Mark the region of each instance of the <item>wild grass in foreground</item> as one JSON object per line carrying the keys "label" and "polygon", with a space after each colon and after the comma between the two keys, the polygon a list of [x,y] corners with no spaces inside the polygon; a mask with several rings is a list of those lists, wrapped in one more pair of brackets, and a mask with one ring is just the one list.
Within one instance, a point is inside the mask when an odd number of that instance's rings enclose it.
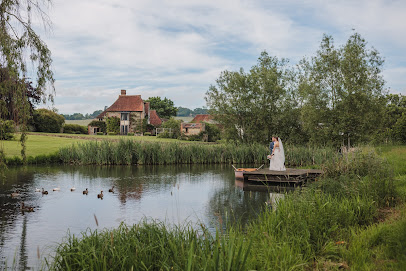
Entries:
{"label": "wild grass in foreground", "polygon": [[196,230],[191,227],[179,227],[171,230],[161,222],[143,222],[137,225],[129,226],[122,224],[116,229],[99,232],[89,230],[83,234],[81,240],[71,234],[57,249],[56,255],[52,263],[47,267],[51,270],[247,270],[247,257],[250,250],[251,244],[235,231],[231,231],[226,235],[217,234],[213,237],[203,226],[200,230]]}
{"label": "wild grass in foreground", "polygon": [[[80,238],[70,236],[58,249],[54,260],[49,266],[51,270],[82,270],[86,269],[111,270],[236,270],[240,268],[244,270],[307,270],[311,269],[336,270],[349,267],[355,270],[378,270],[385,267],[401,270],[404,266],[406,222],[404,218],[383,224],[376,224],[382,220],[381,210],[403,203],[393,183],[393,175],[388,163],[372,149],[366,148],[323,165],[327,173],[323,179],[306,188],[286,195],[284,199],[279,201],[276,208],[265,210],[259,217],[243,229],[237,225],[232,226],[223,234],[219,232],[213,237],[205,230],[196,230],[191,227],[171,229],[160,223],[142,223],[131,227],[123,225],[114,230],[87,232]],[[376,265],[375,259],[367,253],[369,249],[373,250],[385,264]]]}
{"label": "wild grass in foreground", "polygon": [[[61,159],[64,163],[79,164],[114,165],[147,164],[213,164],[222,163],[245,164],[251,163],[260,164],[268,163],[266,157],[269,152],[267,146],[256,144],[235,145],[229,144],[216,144],[212,145],[198,144],[164,143],[158,143],[138,142],[131,140],[120,140],[119,142],[103,141],[100,142],[92,141],[81,143],[60,149],[59,154]],[[319,165],[336,157],[336,153],[331,148],[325,148],[317,149],[305,147],[292,146],[287,148],[286,157],[286,166],[302,166]]]}

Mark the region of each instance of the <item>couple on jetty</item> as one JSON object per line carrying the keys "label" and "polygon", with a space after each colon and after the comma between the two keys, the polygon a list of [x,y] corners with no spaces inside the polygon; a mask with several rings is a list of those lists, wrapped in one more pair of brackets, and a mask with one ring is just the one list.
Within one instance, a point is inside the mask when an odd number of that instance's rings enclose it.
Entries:
{"label": "couple on jetty", "polygon": [[280,171],[286,171],[285,164],[284,166],[285,161],[285,157],[283,145],[281,139],[277,137],[272,137],[272,140],[269,147],[271,152],[272,153],[266,157],[270,160],[270,165],[269,170]]}

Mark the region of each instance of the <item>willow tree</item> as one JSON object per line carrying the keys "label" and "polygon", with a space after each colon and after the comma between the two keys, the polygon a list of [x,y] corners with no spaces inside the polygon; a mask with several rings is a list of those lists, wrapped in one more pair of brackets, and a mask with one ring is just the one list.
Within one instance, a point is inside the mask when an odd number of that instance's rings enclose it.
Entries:
{"label": "willow tree", "polygon": [[[44,102],[48,100],[53,101],[54,85],[53,73],[51,69],[52,60],[50,51],[45,43],[35,31],[33,21],[41,23],[46,30],[50,25],[50,20],[46,12],[51,4],[50,0],[2,0],[0,4],[0,69],[6,69],[9,74],[6,80],[0,81],[0,120],[13,114],[13,119],[22,133],[20,139],[22,147],[21,154],[25,161],[25,146],[27,122],[30,115],[29,90],[26,83],[32,78],[36,95]],[[4,151],[2,145],[0,148],[0,163],[4,163]],[[10,107],[14,108],[14,113],[9,112]]]}
{"label": "willow tree", "polygon": [[382,74],[382,66],[384,61],[376,49],[367,47],[367,42],[357,33],[353,33],[342,47],[336,48],[332,37],[325,35],[315,56],[310,59],[303,59],[299,65],[299,92],[301,96],[302,111],[301,118],[304,128],[314,143],[331,143],[337,145],[351,142],[364,142],[370,140],[371,136],[380,130],[384,105],[384,82]]}
{"label": "willow tree", "polygon": [[257,64],[252,67],[249,72],[245,72],[242,68],[238,71],[223,71],[220,76],[216,81],[216,85],[212,85],[207,92],[205,98],[211,114],[213,115],[215,120],[219,122],[224,129],[224,135],[226,138],[248,143],[255,142],[268,142],[274,134],[285,138],[291,136],[294,125],[288,121],[296,122],[297,118],[288,117],[294,115],[294,101],[291,96],[290,86],[292,78],[292,74],[287,65],[287,60],[270,56],[267,52],[262,52]]}

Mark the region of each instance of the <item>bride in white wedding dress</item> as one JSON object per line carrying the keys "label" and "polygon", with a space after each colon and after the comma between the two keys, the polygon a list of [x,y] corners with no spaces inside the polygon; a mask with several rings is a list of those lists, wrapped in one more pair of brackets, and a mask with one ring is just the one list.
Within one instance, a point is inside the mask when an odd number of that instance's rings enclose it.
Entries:
{"label": "bride in white wedding dress", "polygon": [[281,139],[277,137],[273,137],[275,138],[274,142],[274,146],[270,159],[270,165],[269,169],[271,170],[278,171],[286,171],[285,164],[284,166],[285,161],[285,157],[283,145]]}

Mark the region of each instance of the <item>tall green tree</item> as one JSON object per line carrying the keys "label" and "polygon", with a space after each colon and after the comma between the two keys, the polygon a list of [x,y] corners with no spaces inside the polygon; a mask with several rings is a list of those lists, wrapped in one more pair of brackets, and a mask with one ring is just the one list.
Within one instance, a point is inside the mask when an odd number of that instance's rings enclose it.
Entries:
{"label": "tall green tree", "polygon": [[337,145],[352,142],[366,142],[381,129],[382,121],[382,115],[384,108],[384,82],[382,74],[382,66],[384,62],[377,50],[373,48],[367,48],[367,43],[357,32],[349,37],[346,44],[337,49],[331,36],[324,35],[319,49],[314,57],[302,60],[299,65],[299,82],[298,89],[300,94],[301,114],[301,119],[305,130],[309,135],[311,141],[317,143],[331,143]]}
{"label": "tall green tree", "polygon": [[164,118],[168,119],[173,116],[176,116],[178,110],[179,109],[174,106],[174,102],[171,100],[167,98],[161,99],[162,98],[158,96],[156,97],[151,97],[147,100],[145,101],[150,103],[150,108],[156,111],[160,118]]}
{"label": "tall green tree", "polygon": [[286,118],[290,113],[294,114],[295,102],[292,98],[292,89],[289,87],[292,85],[293,77],[292,71],[287,67],[287,60],[274,57],[263,51],[258,59],[258,63],[252,67],[247,74],[242,68],[238,72],[232,71],[223,71],[220,76],[216,81],[216,85],[211,85],[205,97],[210,114],[221,124],[224,129],[224,136],[229,139],[250,143],[253,142],[265,142],[269,141],[273,135],[278,135],[284,138],[289,138],[292,132],[291,127],[296,126],[291,123],[287,124],[288,120],[294,122],[298,120]]}
{"label": "tall green tree", "polygon": [[[46,11],[50,4],[50,0],[25,1],[27,0],[2,0],[0,4],[0,68],[6,68],[13,78],[18,78],[25,82],[28,76],[28,67],[32,66],[34,73],[29,75],[35,78],[34,88],[39,97],[44,101],[48,99],[52,101],[52,96],[54,89],[53,83],[54,83],[53,73],[51,69],[52,60],[50,51],[46,45],[34,30],[32,22],[33,15],[46,26],[50,26],[50,21]],[[16,122],[19,126],[22,133],[20,138],[22,146],[22,156],[25,161],[25,155],[26,125],[30,114],[29,105],[27,99],[27,89],[25,84],[16,84],[12,92],[14,107],[16,110]],[[6,117],[2,113],[7,104],[1,100],[0,105],[0,119]],[[0,154],[1,164],[4,156]],[[51,88],[51,93],[46,90]],[[0,152],[3,153],[2,148]]]}

